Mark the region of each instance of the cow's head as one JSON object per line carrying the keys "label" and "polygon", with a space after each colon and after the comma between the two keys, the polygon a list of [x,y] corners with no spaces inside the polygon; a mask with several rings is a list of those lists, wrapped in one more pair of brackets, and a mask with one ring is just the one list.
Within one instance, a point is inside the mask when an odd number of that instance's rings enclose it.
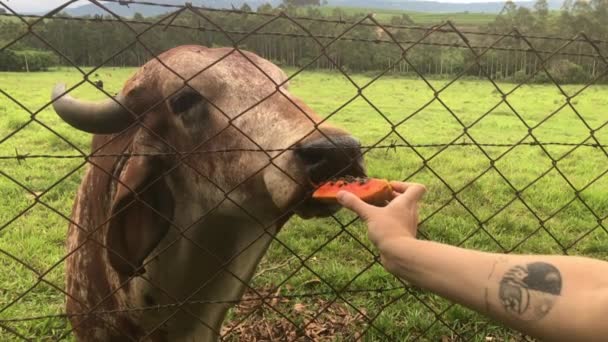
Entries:
{"label": "cow's head", "polygon": [[[109,223],[107,244],[122,255],[128,262],[120,258],[110,258],[116,268],[127,273],[140,264],[163,237],[175,215],[191,215],[193,220],[211,210],[222,211],[226,218],[254,215],[265,225],[294,212],[305,218],[331,214],[339,208],[318,204],[309,199],[314,184],[337,175],[362,176],[364,172],[358,142],[345,131],[319,122],[320,118],[305,104],[290,94],[285,83],[286,75],[277,66],[253,54],[226,49],[213,49],[197,46],[184,46],[166,52],[142,67],[127,83],[115,98],[99,102],[86,102],[69,97],[61,85],[54,90],[54,109],[66,122],[83,131],[102,135],[122,133],[129,136],[126,152],[135,154],[128,158],[116,158],[114,172],[116,180],[110,188],[111,202],[108,206],[113,216]],[[219,150],[232,150],[227,152],[209,152]]]}

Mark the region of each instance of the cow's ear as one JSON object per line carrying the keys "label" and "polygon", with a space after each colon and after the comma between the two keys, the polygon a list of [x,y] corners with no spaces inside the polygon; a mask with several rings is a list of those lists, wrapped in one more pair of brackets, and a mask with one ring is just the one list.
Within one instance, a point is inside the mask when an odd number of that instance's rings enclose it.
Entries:
{"label": "cow's ear", "polygon": [[111,215],[106,240],[110,264],[121,274],[127,276],[143,273],[143,268],[139,269],[145,259],[158,244],[165,235],[170,227],[170,222],[173,218],[174,202],[170,191],[163,177],[163,168],[159,159],[147,156],[130,157],[121,173],[114,198],[112,202]]}

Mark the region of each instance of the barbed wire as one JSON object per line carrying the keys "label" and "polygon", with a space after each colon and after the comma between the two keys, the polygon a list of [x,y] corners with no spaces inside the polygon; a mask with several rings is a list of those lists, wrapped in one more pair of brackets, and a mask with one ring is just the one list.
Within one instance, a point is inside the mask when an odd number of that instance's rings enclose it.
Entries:
{"label": "barbed wire", "polygon": [[[21,161],[29,159],[81,159],[113,157],[161,156],[177,156],[181,154],[197,155],[202,154],[257,152],[263,153],[270,152],[276,152],[297,151],[297,147],[273,149],[237,148],[197,151],[140,153],[131,153],[109,154],[104,153],[83,155],[34,154],[26,153],[22,153],[15,149],[15,155],[0,155],[0,160],[17,160]],[[533,142],[507,143],[483,143],[463,142],[441,143],[417,144],[406,144],[400,143],[376,145],[363,145],[359,147],[330,147],[332,146],[310,148],[312,150],[316,149],[323,150],[346,150],[350,149],[381,150],[396,152],[396,148],[430,148],[453,147],[493,147],[498,148],[524,146],[550,146],[575,147],[608,148],[608,145],[593,143],[576,143],[554,142]]]}

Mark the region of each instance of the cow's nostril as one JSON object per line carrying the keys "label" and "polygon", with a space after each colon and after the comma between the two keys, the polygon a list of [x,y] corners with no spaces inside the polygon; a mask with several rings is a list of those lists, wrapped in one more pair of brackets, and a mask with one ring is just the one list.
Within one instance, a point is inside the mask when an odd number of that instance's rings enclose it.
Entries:
{"label": "cow's nostril", "polygon": [[351,175],[360,176],[364,175],[360,147],[360,143],[352,137],[348,136],[332,136],[331,141],[325,138],[314,140],[301,144],[295,151],[296,154],[304,164],[311,179],[316,182],[326,180],[341,175]]}
{"label": "cow's nostril", "polygon": [[296,153],[301,160],[308,166],[315,166],[325,162],[328,156],[327,153],[330,148],[323,148],[319,146],[304,146],[296,149]]}
{"label": "cow's nostril", "polygon": [[318,139],[301,144],[296,150],[297,155],[308,165],[315,165],[328,160],[335,160],[355,158],[360,154],[360,142],[351,136],[332,136],[331,141],[325,138]]}

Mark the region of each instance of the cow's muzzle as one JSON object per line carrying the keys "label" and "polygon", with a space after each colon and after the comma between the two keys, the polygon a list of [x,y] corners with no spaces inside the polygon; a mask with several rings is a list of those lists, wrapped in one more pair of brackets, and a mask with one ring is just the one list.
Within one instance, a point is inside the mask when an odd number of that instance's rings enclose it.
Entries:
{"label": "cow's muzzle", "polygon": [[[358,140],[348,135],[334,135],[303,142],[296,147],[295,154],[303,164],[309,179],[310,189],[311,194],[314,187],[330,179],[345,176],[365,177],[366,173],[361,152],[361,146]],[[324,216],[330,215],[340,208],[336,205],[329,205],[320,203],[313,200],[309,197],[303,206],[298,210],[298,214],[304,218]]]}
{"label": "cow's muzzle", "polygon": [[312,184],[318,184],[330,179],[348,175],[360,177],[365,176],[365,170],[359,141],[352,137],[347,135],[339,136],[327,136],[303,143],[297,146],[295,152],[298,158],[302,161]]}
{"label": "cow's muzzle", "polygon": [[344,176],[352,176],[361,177],[365,176],[365,168],[363,165],[363,158],[361,154],[361,145],[357,139],[347,135],[341,136],[330,136],[320,138],[298,145],[295,151],[298,157],[304,165],[305,170],[310,179],[313,184],[318,184],[333,178]]}

